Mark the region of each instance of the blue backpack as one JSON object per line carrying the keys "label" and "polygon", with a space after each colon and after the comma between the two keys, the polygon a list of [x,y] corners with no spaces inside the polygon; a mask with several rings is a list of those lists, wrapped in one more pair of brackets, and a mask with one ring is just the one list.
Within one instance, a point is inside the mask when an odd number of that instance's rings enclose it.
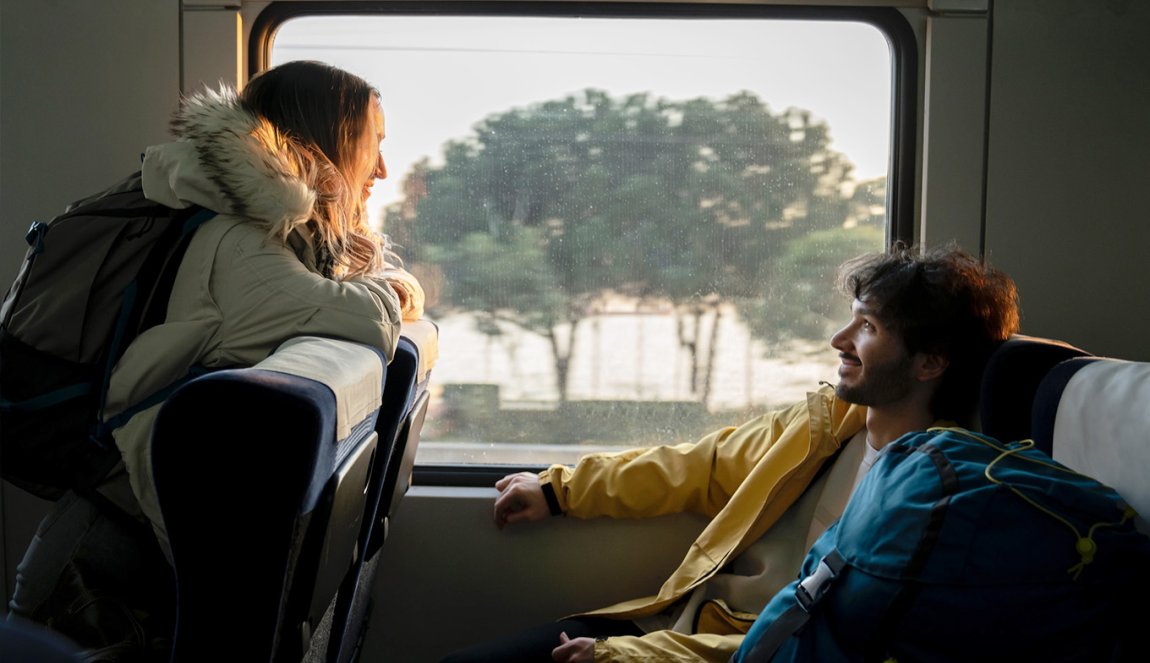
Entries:
{"label": "blue backpack", "polygon": [[1113,490],[1054,461],[1027,441],[1006,444],[962,429],[931,429],[894,440],[857,488],[841,518],[820,537],[807,554],[798,578],[774,596],[758,617],[731,662],[792,661],[832,662],[843,661],[1081,661],[1150,660],[1134,656],[1133,643],[1148,640],[1143,633],[1122,641],[1136,623],[1145,624],[1150,586],[1150,540],[1134,528],[1134,513]]}

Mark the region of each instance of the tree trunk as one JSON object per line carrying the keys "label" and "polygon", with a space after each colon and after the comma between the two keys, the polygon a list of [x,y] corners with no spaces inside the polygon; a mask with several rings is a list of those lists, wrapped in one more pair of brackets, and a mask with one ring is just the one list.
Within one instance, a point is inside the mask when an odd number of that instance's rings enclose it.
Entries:
{"label": "tree trunk", "polygon": [[561,403],[568,401],[568,382],[570,362],[574,352],[577,327],[582,318],[572,318],[569,323],[570,332],[566,347],[564,347],[554,326],[549,329],[546,335],[552,350],[558,396]]}
{"label": "tree trunk", "polygon": [[718,341],[718,334],[720,322],[722,315],[721,305],[715,303],[714,308],[714,316],[712,320],[707,357],[702,379],[703,383],[701,393],[700,401],[706,406],[711,394],[713,370],[717,353]]}
{"label": "tree trunk", "polygon": [[690,364],[690,370],[689,383],[690,393],[699,394],[699,364],[698,360],[699,344],[699,338],[701,330],[701,316],[703,311],[700,307],[694,306],[689,314],[693,319],[693,333],[691,338],[687,337],[682,313],[676,308],[676,320],[679,344],[687,351]]}

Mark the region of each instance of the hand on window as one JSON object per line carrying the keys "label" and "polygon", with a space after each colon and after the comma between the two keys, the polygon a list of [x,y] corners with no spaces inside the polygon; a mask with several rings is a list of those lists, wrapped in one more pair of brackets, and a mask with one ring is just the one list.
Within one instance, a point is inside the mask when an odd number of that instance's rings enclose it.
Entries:
{"label": "hand on window", "polygon": [[509,475],[498,481],[494,486],[501,492],[494,503],[494,517],[496,525],[501,529],[506,525],[541,520],[547,518],[550,513],[540,482],[538,475],[530,472],[522,472]]}

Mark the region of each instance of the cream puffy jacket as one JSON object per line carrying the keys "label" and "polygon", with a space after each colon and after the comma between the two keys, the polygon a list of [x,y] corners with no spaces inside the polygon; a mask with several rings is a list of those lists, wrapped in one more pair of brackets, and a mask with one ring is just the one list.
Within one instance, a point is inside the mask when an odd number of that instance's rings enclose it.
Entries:
{"label": "cream puffy jacket", "polygon": [[[384,279],[355,278],[339,281],[318,274],[314,254],[305,238],[293,230],[286,243],[269,235],[268,224],[309,219],[316,196],[290,144],[277,137],[267,124],[241,108],[233,92],[225,90],[190,97],[173,124],[178,141],[148,148],[142,166],[144,193],[150,199],[178,209],[197,204],[220,213],[195,232],[177,274],[165,321],[141,334],[128,348],[112,373],[106,415],[113,415],[186,374],[196,364],[211,367],[250,366],[265,358],[287,339],[304,334],[338,337],[383,349],[390,361],[398,339],[401,315],[398,297]],[[166,551],[167,542],[151,476],[150,436],[159,405],[136,415],[114,433],[136,502],[155,530]]]}
{"label": "cream puffy jacket", "polygon": [[[574,468],[557,464],[540,474],[541,481],[551,483],[563,512],[578,518],[605,516],[624,518],[648,517],[687,511],[707,515],[712,520],[689,549],[679,567],[663,585],[657,595],[620,603],[589,614],[629,619],[658,613],[710,578],[765,533],[802,494],[826,459],[865,426],[866,408],[838,400],[830,387],[824,387],[791,408],[763,415],[740,426],[724,428],[693,443],[585,456]],[[664,630],[637,637],[615,637],[596,643],[595,661],[727,661],[742,642],[744,627],[688,635]]]}

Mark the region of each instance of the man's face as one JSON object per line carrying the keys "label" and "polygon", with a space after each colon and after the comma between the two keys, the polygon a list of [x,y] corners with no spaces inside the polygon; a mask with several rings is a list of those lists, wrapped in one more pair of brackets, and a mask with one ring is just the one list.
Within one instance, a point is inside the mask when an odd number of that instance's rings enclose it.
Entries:
{"label": "man's face", "polygon": [[901,335],[877,316],[875,311],[858,299],[852,303],[852,320],[832,337],[830,345],[839,352],[841,362],[838,370],[839,378],[835,395],[849,402],[870,407],[879,407],[900,401],[908,395],[913,383],[913,358],[906,349]]}

